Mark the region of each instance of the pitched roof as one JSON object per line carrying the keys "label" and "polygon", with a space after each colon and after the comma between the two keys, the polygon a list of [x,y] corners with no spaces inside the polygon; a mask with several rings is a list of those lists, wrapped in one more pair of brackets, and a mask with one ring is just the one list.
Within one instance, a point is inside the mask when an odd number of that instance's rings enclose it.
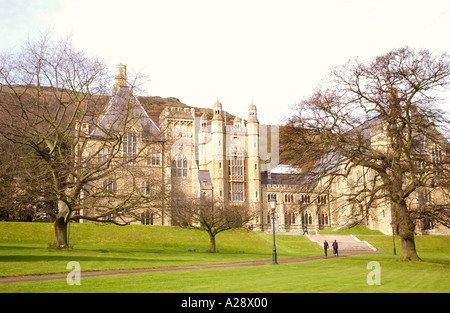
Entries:
{"label": "pitched roof", "polygon": [[137,98],[133,96],[129,87],[125,86],[120,86],[115,94],[110,101],[105,112],[102,114],[98,123],[90,135],[102,137],[132,130],[141,133],[143,140],[155,140],[160,139],[160,129],[149,116]]}

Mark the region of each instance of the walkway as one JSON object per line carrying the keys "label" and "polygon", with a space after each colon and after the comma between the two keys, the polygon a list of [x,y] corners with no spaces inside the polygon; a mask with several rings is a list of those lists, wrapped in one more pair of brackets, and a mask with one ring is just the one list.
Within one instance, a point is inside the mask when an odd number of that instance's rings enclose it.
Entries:
{"label": "walkway", "polygon": [[366,241],[359,240],[356,236],[352,235],[307,235],[308,239],[315,242],[323,248],[323,244],[326,239],[329,245],[330,253],[332,253],[332,243],[336,240],[338,244],[338,251],[340,255],[342,251],[343,252],[351,252],[359,254],[374,253],[379,253],[376,248],[375,248]]}
{"label": "walkway", "polygon": [[[200,269],[245,266],[266,265],[271,264],[273,260],[261,260],[259,261],[253,261],[198,265],[171,267],[150,268],[138,269],[116,270],[85,272],[81,272],[81,277],[90,277],[110,275],[127,274],[143,273],[165,271],[194,270]],[[331,244],[334,240],[337,240],[339,247],[339,257],[364,254],[375,254],[380,253],[374,247],[370,248],[368,243],[359,241],[357,238],[351,235],[313,235],[311,236],[307,236],[310,240],[316,242],[323,248],[323,241],[326,240]],[[6,277],[0,278],[0,283],[8,283],[32,281],[50,280],[59,279],[66,279],[68,273],[57,273],[59,274],[37,275]],[[319,256],[303,257],[296,258],[280,259],[279,258],[278,263],[288,263],[301,262],[319,259],[326,259],[324,255]],[[328,256],[329,259],[334,257]],[[328,253],[331,254],[332,250]]]}

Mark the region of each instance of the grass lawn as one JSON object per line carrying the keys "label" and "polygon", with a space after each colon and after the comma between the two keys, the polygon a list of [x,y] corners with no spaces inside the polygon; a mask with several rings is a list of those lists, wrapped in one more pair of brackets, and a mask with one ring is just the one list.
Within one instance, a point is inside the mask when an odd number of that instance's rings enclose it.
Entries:
{"label": "grass lawn", "polygon": [[[77,261],[81,264],[84,271],[141,268],[148,268],[247,261],[272,259],[272,236],[261,232],[253,232],[246,230],[238,230],[221,233],[216,237],[216,242],[218,253],[209,253],[209,238],[206,232],[178,227],[137,225],[132,225],[121,227],[113,225],[83,224],[71,224],[70,240],[71,250],[50,248],[53,237],[53,228],[51,224],[37,223],[0,223],[0,276],[12,276],[68,272],[66,268],[68,262]],[[321,254],[321,249],[303,236],[277,236],[277,248],[279,258],[311,256]]]}
{"label": "grass lawn", "polygon": [[[68,286],[65,279],[46,281],[0,284],[0,292],[181,292],[262,292],[266,293],[279,292],[439,292],[450,293],[450,238],[446,236],[416,236],[419,254],[425,262],[398,262],[392,252],[392,236],[357,235],[362,240],[367,240],[381,251],[388,253],[379,255],[364,255],[341,258],[331,258],[298,263],[195,270],[189,270],[82,278],[81,285]],[[79,261],[82,271],[109,269],[142,268],[271,259],[272,236],[268,234],[243,230],[221,233],[217,239],[218,254],[206,253],[209,245],[208,236],[200,231],[171,227],[136,225],[121,227],[111,225],[71,224],[71,244],[75,248],[69,251],[47,248],[52,240],[52,225],[32,223],[0,223],[0,276],[10,276],[61,272],[68,273],[66,266],[69,261]],[[279,258],[321,255],[321,248],[301,236],[277,235],[277,250]],[[371,270],[366,268],[369,261],[377,261],[380,265],[380,285],[368,285],[366,279]],[[398,241],[397,250],[401,249]]]}

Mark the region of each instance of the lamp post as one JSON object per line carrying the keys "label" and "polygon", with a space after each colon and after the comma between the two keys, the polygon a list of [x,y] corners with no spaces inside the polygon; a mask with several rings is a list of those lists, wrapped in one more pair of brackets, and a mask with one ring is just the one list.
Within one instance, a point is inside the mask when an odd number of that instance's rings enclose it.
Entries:
{"label": "lamp post", "polygon": [[275,217],[276,199],[272,198],[269,201],[270,206],[272,211],[272,217],[273,235],[273,264],[277,264],[277,256],[275,240]]}
{"label": "lamp post", "polygon": [[394,231],[394,227],[395,223],[393,222],[389,223],[391,224],[393,237],[393,254],[396,255],[395,239]]}

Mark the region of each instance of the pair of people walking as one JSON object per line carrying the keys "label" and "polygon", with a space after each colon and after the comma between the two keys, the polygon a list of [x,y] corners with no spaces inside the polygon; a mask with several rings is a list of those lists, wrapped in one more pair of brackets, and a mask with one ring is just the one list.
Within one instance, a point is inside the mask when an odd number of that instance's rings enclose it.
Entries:
{"label": "pair of people walking", "polygon": [[[334,240],[333,244],[332,242],[333,252],[334,256],[338,256],[338,244],[336,240]],[[325,255],[327,258],[327,251],[329,247],[329,245],[327,241],[325,239],[324,244],[324,249]]]}

